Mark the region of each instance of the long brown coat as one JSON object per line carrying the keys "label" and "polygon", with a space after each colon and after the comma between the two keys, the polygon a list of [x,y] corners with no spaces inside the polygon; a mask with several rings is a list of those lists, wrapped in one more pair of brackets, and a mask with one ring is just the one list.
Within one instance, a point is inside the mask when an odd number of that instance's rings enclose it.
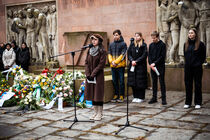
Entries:
{"label": "long brown coat", "polygon": [[106,61],[106,54],[105,50],[101,49],[99,49],[99,53],[95,56],[93,56],[89,55],[89,51],[88,50],[87,56],[85,62],[85,73],[87,78],[89,76],[96,77],[96,84],[91,84],[86,82],[88,81],[86,79],[85,86],[85,99],[97,102],[103,102],[104,94],[104,68]]}

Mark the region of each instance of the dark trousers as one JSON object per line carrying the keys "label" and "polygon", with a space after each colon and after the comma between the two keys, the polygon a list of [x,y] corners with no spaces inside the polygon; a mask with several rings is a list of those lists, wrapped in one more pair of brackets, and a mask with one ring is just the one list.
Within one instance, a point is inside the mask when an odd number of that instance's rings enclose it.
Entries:
{"label": "dark trousers", "polygon": [[144,101],[145,97],[145,89],[140,88],[136,87],[132,87],[133,93],[133,97],[136,98],[143,99]]}
{"label": "dark trousers", "polygon": [[[124,96],[125,87],[124,80],[124,74],[125,68],[123,67],[119,68],[113,68],[111,69],[112,75],[112,80],[115,92],[115,95],[119,95],[117,96],[121,95]],[[119,83],[120,81],[120,85]]]}
{"label": "dark trousers", "polygon": [[194,81],[195,86],[194,90],[195,94],[194,101],[195,105],[201,105],[202,103],[202,77],[203,71],[202,66],[196,67],[186,67],[185,65],[185,81],[186,95],[186,99],[185,104],[187,105],[191,105],[192,103],[193,81]]}
{"label": "dark trousers", "polygon": [[161,94],[162,100],[166,100],[166,92],[165,81],[165,77],[164,79],[165,75],[165,67],[164,66],[158,67],[157,70],[158,70],[160,74],[158,77],[157,74],[151,69],[152,84],[153,94],[153,99],[157,100],[157,84],[158,78],[159,76],[159,80],[161,88]]}

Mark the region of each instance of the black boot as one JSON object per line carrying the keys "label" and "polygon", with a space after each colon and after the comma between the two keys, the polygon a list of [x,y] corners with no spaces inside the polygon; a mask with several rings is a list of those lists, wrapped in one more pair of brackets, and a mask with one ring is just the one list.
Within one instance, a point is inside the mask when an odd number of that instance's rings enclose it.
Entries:
{"label": "black boot", "polygon": [[167,97],[162,97],[162,105],[167,105],[166,98]]}
{"label": "black boot", "polygon": [[147,103],[152,104],[157,102],[157,99],[155,98],[153,98]]}

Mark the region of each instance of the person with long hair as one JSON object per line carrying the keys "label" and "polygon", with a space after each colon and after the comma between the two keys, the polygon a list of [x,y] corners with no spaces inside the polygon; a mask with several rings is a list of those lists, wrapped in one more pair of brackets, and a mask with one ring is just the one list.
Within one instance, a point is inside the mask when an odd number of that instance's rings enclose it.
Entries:
{"label": "person with long hair", "polygon": [[133,94],[134,98],[132,102],[135,102],[140,103],[144,101],[145,97],[145,90],[147,87],[147,44],[145,43],[141,32],[137,32],[136,34],[135,32],[135,40],[132,42],[131,43],[128,49],[128,59],[130,62],[128,68],[129,66],[128,73],[128,86],[131,86],[133,91]]}
{"label": "person with long hair", "polygon": [[2,60],[4,65],[4,69],[6,70],[10,68],[15,65],[16,65],[15,61],[16,59],[16,55],[10,43],[8,43],[4,46],[6,46],[6,48],[3,53]]}
{"label": "person with long hair", "polygon": [[17,57],[19,61],[19,65],[25,70],[28,71],[30,62],[30,55],[29,48],[28,48],[26,43],[24,41],[21,45],[20,52],[19,50],[18,56],[19,57]]}
{"label": "person with long hair", "polygon": [[197,109],[201,108],[202,102],[202,76],[203,72],[202,65],[204,62],[206,58],[206,48],[203,42],[200,41],[197,31],[195,28],[193,28],[189,30],[188,35],[188,39],[184,45],[184,53],[185,63],[184,70],[185,78],[186,98],[184,108],[190,108],[192,102],[193,82],[194,80],[195,85],[194,90],[195,94],[194,101],[196,110]]}
{"label": "person with long hair", "polygon": [[87,77],[85,84],[85,99],[88,100],[92,101],[93,105],[94,113],[90,118],[91,120],[95,120],[98,121],[102,119],[103,106],[104,94],[104,69],[106,61],[106,52],[102,44],[103,40],[102,36],[98,34],[93,34],[90,38],[93,45],[88,51],[87,56],[85,62],[85,69],[86,79]]}

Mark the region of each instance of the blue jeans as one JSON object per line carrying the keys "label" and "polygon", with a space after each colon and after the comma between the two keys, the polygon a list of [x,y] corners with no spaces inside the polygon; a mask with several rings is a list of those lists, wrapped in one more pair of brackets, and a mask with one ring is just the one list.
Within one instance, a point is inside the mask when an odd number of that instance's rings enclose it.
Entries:
{"label": "blue jeans", "polygon": [[[124,96],[125,87],[124,80],[124,76],[125,68],[123,67],[119,67],[121,68],[113,68],[111,69],[112,75],[112,80],[115,92],[115,95],[122,96]],[[119,86],[119,82],[120,80],[120,84]]]}

